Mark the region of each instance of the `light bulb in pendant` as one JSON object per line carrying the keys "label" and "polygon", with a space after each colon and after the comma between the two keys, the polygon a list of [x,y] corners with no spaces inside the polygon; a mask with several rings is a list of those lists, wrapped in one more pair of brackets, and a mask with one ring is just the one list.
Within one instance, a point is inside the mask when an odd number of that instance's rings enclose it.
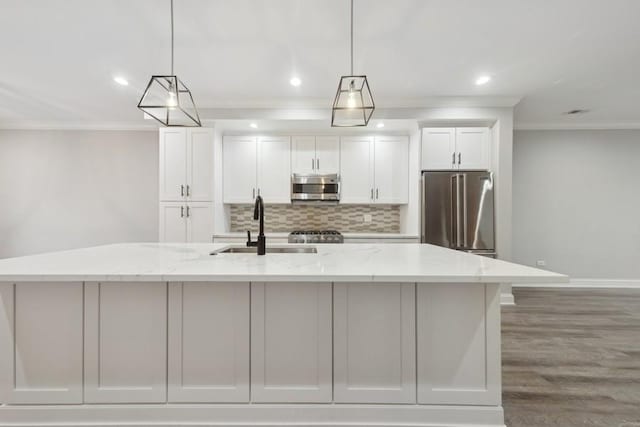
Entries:
{"label": "light bulb in pendant", "polygon": [[167,99],[166,102],[167,107],[172,108],[177,106],[178,105],[176,96],[174,92],[170,91]]}
{"label": "light bulb in pendant", "polygon": [[350,108],[355,108],[356,106],[355,92],[354,87],[355,89],[355,82],[356,81],[352,80],[349,85],[349,89],[347,103],[347,107]]}

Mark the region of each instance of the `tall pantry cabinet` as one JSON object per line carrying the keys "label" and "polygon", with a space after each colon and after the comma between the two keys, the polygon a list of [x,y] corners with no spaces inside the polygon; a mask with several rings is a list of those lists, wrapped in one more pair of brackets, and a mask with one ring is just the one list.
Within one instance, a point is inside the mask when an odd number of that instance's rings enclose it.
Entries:
{"label": "tall pantry cabinet", "polygon": [[159,129],[159,242],[211,242],[213,230],[213,130],[206,128],[167,128]]}

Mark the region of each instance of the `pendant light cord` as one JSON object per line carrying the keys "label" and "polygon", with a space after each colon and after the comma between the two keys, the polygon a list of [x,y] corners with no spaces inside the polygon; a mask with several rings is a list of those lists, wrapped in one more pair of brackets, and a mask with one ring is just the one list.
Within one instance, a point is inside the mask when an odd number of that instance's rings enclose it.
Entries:
{"label": "pendant light cord", "polygon": [[354,35],[353,37],[354,20],[353,15],[354,17],[354,0],[351,0],[351,28],[350,39],[351,43],[350,45],[351,53],[350,51],[351,61],[351,73],[352,77],[354,75],[353,70],[354,69],[353,64],[354,63],[353,58],[353,43]]}
{"label": "pendant light cord", "polygon": [[174,15],[173,4],[173,0],[170,0],[171,22],[171,75],[174,75]]}

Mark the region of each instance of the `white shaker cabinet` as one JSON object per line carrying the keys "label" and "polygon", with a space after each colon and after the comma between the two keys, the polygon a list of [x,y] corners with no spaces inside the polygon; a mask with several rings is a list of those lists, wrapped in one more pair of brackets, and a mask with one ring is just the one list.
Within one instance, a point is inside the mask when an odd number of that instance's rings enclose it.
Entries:
{"label": "white shaker cabinet", "polygon": [[411,283],[400,284],[394,283],[334,283],[334,402],[339,403],[406,403],[416,403],[415,338],[415,284]]}
{"label": "white shaker cabinet", "polygon": [[250,283],[234,283],[185,282],[187,283],[169,283],[168,322],[168,403],[208,403],[249,402],[249,326]]}
{"label": "white shaker cabinet", "polygon": [[294,136],[292,139],[292,173],[303,174],[324,174],[339,173],[340,155],[339,149],[340,143],[339,137],[335,136]]}
{"label": "white shaker cabinet", "polygon": [[225,136],[223,142],[223,197],[224,203],[253,203],[257,192],[257,163],[258,159],[257,142],[257,138],[252,136]]}
{"label": "white shaker cabinet", "polygon": [[81,404],[83,399],[82,379],[83,353],[82,345],[83,339],[83,282],[24,282],[22,283],[0,283],[0,318],[6,319],[0,330],[0,404]]}
{"label": "white shaker cabinet", "polygon": [[[482,286],[475,284],[417,284],[417,360],[418,404],[449,405],[500,405],[501,398],[500,311],[500,293],[498,284],[489,284]],[[464,341],[458,337],[465,337]]]}
{"label": "white shaker cabinet", "polygon": [[490,169],[490,159],[491,145],[489,128],[483,127],[468,127],[463,128],[423,128],[422,133],[422,151],[421,166],[423,170],[481,170]]}
{"label": "white shaker cabinet", "polygon": [[211,201],[213,190],[213,130],[206,128],[162,128],[159,132],[159,186],[160,192],[159,197],[160,201]]}
{"label": "white shaker cabinet", "polygon": [[253,282],[251,292],[251,402],[270,403],[327,403],[332,401],[332,295],[331,283],[267,283]]}
{"label": "white shaker cabinet", "polygon": [[342,137],[340,143],[340,204],[366,204],[374,202],[373,179],[373,155],[372,151],[373,137]]}
{"label": "white shaker cabinet", "polygon": [[257,187],[258,195],[262,196],[265,203],[282,203],[286,204],[291,202],[291,193],[290,189],[291,181],[291,146],[290,137],[287,136],[283,137],[274,136],[274,137],[258,137]]}
{"label": "white shaker cabinet", "polygon": [[374,171],[375,203],[400,204],[408,203],[409,159],[409,145],[407,137],[399,136],[386,136],[382,137],[375,137],[374,142]]}
{"label": "white shaker cabinet", "polygon": [[407,136],[384,136],[380,137],[341,137],[340,152],[341,188],[341,203],[348,204],[370,204],[374,203],[389,204],[404,204],[408,203],[409,157],[409,142]]}
{"label": "white shaker cabinet", "polygon": [[160,202],[159,229],[159,241],[169,243],[209,243],[212,241],[213,229],[213,204],[209,202]]}
{"label": "white shaker cabinet", "polygon": [[229,204],[254,203],[256,195],[261,195],[266,203],[290,203],[291,149],[291,142],[288,136],[283,137],[225,136],[223,142],[223,202]]}
{"label": "white shaker cabinet", "polygon": [[165,283],[143,282],[125,282],[95,283],[87,282],[85,286],[84,359],[84,402],[89,403],[153,403],[166,402],[167,336],[167,288]]}

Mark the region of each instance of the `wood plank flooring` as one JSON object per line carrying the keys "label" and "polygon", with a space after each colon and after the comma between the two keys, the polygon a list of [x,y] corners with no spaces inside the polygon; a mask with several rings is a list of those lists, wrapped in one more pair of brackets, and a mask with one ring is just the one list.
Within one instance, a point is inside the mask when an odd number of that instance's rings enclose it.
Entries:
{"label": "wood plank flooring", "polygon": [[518,305],[502,309],[503,402],[507,427],[541,427],[550,426],[567,427],[582,426],[625,427],[640,427],[640,289],[544,289],[521,288],[513,290]]}

